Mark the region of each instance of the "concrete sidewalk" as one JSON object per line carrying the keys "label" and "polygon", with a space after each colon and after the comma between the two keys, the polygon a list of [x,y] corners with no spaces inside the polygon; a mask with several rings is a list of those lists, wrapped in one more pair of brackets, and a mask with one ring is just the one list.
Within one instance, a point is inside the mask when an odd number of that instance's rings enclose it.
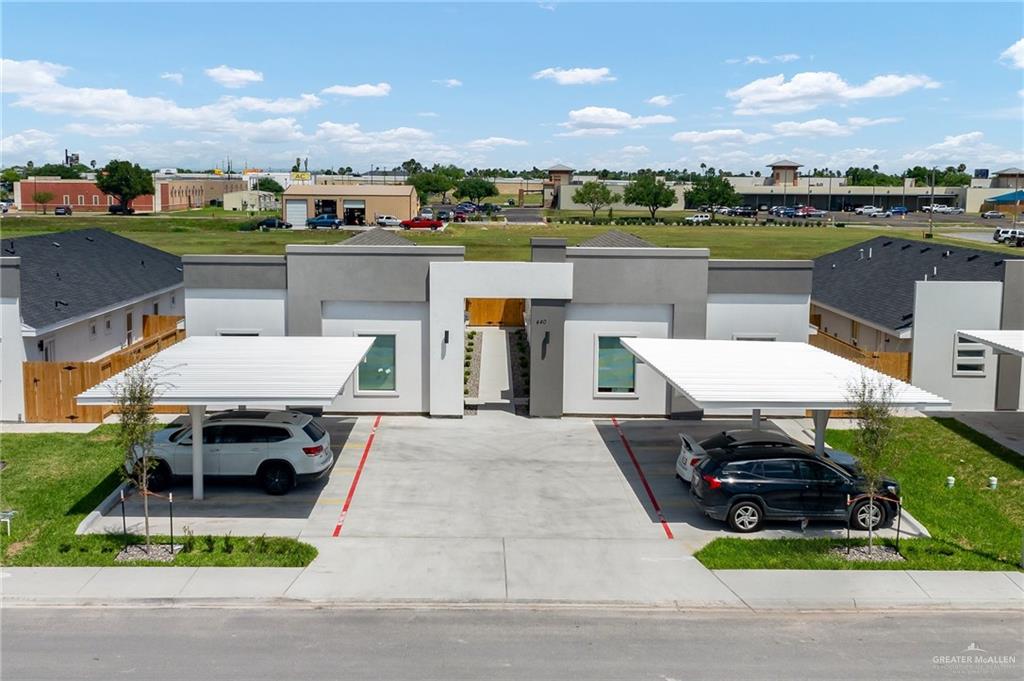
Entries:
{"label": "concrete sidewalk", "polygon": [[[553,605],[638,606],[676,609],[821,610],[953,609],[970,610],[988,609],[1024,612],[1024,576],[1016,572],[983,572],[736,570],[708,571],[691,557],[671,554],[670,546],[644,557],[645,568],[628,584],[591,584],[585,589],[576,581],[533,580],[528,547],[519,554],[528,562],[506,564],[502,571],[485,569],[502,561],[501,545],[477,547],[481,570],[477,580],[471,565],[453,569],[445,542],[436,542],[435,550],[414,572],[399,568],[361,539],[350,546],[335,541],[332,548],[355,560],[362,555],[362,565],[343,570],[329,567],[338,561],[318,561],[307,568],[152,568],[130,567],[44,568],[5,568],[0,575],[2,606],[124,605],[283,604],[303,606],[375,604],[412,605],[418,604]],[[575,550],[564,553],[579,568],[601,557]],[[664,575],[670,575],[667,589],[662,588]]]}

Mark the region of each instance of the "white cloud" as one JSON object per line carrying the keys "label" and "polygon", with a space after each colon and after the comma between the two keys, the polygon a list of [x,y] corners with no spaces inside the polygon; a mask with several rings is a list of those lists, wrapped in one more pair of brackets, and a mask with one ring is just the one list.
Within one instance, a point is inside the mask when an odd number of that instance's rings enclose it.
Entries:
{"label": "white cloud", "polygon": [[655,95],[644,101],[654,106],[665,107],[670,106],[673,102],[676,96],[664,95]]}
{"label": "white cloud", "polygon": [[387,96],[391,90],[391,85],[385,81],[380,83],[374,84],[367,83],[356,85],[333,85],[322,90],[322,94],[330,94],[354,97],[380,97]]}
{"label": "white cloud", "polygon": [[1002,52],[999,59],[1004,63],[1013,68],[1020,69],[1024,69],[1024,38],[1022,38]]}
{"label": "white cloud", "polygon": [[725,61],[729,64],[737,64],[741,63],[747,65],[757,64],[758,65],[764,65],[772,63],[789,63],[800,59],[800,55],[793,53],[786,53],[768,57],[764,57],[759,55],[750,55],[743,58],[730,58]]}
{"label": "white cloud", "polygon": [[588,106],[581,109],[570,111],[568,115],[569,120],[558,125],[569,129],[569,131],[558,135],[564,137],[606,136],[614,135],[628,129],[638,129],[649,125],[673,123],[676,118],[666,115],[635,116],[618,109],[607,107]]}
{"label": "white cloud", "polygon": [[183,84],[184,76],[181,72],[165,72],[160,75],[160,79],[172,81],[179,86]]}
{"label": "white cloud", "polygon": [[437,112],[429,111],[425,111],[421,112],[418,112],[416,115],[420,117],[424,117],[435,118],[440,116]]}
{"label": "white cloud", "polygon": [[559,67],[549,67],[532,74],[532,79],[550,79],[561,85],[597,84],[616,80],[607,67],[593,68],[575,68],[563,69]]}
{"label": "white cloud", "polygon": [[917,163],[928,163],[951,164],[963,162],[969,165],[987,163],[1016,164],[1021,162],[1023,156],[1020,150],[1010,151],[984,141],[984,134],[978,130],[966,133],[947,136],[941,141],[921,149],[904,154],[902,160]]}
{"label": "white cloud", "polygon": [[903,119],[895,117],[886,117],[873,119],[864,117],[849,117],[846,125],[826,118],[820,118],[801,122],[791,121],[785,121],[772,125],[773,132],[781,136],[849,136],[861,128],[897,122]]}
{"label": "white cloud", "polygon": [[56,139],[55,135],[36,129],[27,129],[23,131],[7,136],[0,139],[0,153],[6,155],[48,152],[52,152]]}
{"label": "white cloud", "polygon": [[441,85],[448,88],[453,88],[460,87],[464,84],[462,81],[454,78],[449,78],[445,79],[436,79],[431,82]]}
{"label": "white cloud", "polygon": [[483,151],[490,150],[500,146],[527,146],[527,141],[503,137],[492,136],[487,138],[477,139],[469,142],[466,146],[469,148]]}
{"label": "white cloud", "polygon": [[244,87],[251,84],[263,81],[263,73],[254,70],[234,68],[225,65],[221,65],[216,67],[205,69],[205,74],[220,85],[227,88],[236,89]]}
{"label": "white cloud", "polygon": [[33,92],[56,86],[60,77],[70,71],[69,67],[62,65],[34,60],[19,61],[8,59],[0,59],[0,69],[3,75],[2,89],[5,94]]}
{"label": "white cloud", "polygon": [[557,2],[546,2],[540,1],[536,3],[539,8],[546,11],[554,12],[557,8]]}
{"label": "white cloud", "polygon": [[620,150],[620,154],[627,156],[642,156],[649,153],[649,148],[643,145],[625,145]]}
{"label": "white cloud", "polygon": [[755,144],[771,139],[772,135],[765,133],[749,133],[739,129],[717,129],[706,131],[680,131],[671,136],[671,141],[693,144]]}
{"label": "white cloud", "polygon": [[787,82],[783,74],[755,80],[737,89],[728,91],[726,96],[736,101],[735,113],[741,115],[784,113],[794,113],[811,110],[830,103],[843,103],[863,99],[895,96],[919,88],[930,89],[940,87],[939,83],[924,75],[907,75],[889,74],[874,77],[862,85],[851,85],[834,72],[803,72],[795,75]]}
{"label": "white cloud", "polygon": [[65,131],[92,137],[117,137],[134,135],[144,130],[147,126],[140,124],[132,123],[98,124],[72,123],[65,126]]}
{"label": "white cloud", "polygon": [[433,133],[422,129],[410,127],[401,127],[376,131],[366,131],[357,123],[339,123],[327,121],[319,124],[314,137],[316,141],[339,146],[346,152],[368,155],[380,155],[391,154],[397,156],[416,154],[440,160],[453,160],[459,158],[459,154],[452,147],[436,142]]}
{"label": "white cloud", "polygon": [[302,113],[321,106],[322,100],[314,94],[302,94],[297,97],[290,98],[267,99],[252,97],[223,97],[218,105],[230,110],[258,111],[277,114]]}

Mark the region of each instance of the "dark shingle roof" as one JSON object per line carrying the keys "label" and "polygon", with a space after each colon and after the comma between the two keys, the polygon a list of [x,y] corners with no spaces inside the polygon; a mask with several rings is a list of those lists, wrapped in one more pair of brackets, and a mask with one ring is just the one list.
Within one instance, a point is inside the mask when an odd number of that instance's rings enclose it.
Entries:
{"label": "dark shingle roof", "polygon": [[881,236],[814,259],[812,300],[891,330],[907,329],[913,325],[914,283],[925,279],[943,281],[1003,281],[1005,255],[997,252]]}
{"label": "dark shingle roof", "polygon": [[647,248],[654,247],[654,245],[634,235],[618,231],[613,230],[591,238],[579,244],[580,247],[617,248]]}
{"label": "dark shingle roof", "polygon": [[397,233],[380,228],[374,228],[359,233],[343,242],[342,245],[350,246],[406,246],[415,245],[413,242],[397,234]]}
{"label": "dark shingle roof", "polygon": [[2,240],[1,255],[20,257],[21,315],[25,324],[35,328],[47,327],[65,320],[96,312],[127,300],[137,298],[183,283],[180,257],[98,228],[92,228]]}

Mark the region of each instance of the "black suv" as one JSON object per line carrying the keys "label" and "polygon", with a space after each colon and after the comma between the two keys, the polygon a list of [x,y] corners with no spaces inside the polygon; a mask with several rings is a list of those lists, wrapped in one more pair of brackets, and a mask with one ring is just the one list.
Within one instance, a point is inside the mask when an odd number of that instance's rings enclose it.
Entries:
{"label": "black suv", "polygon": [[844,520],[854,529],[866,530],[871,526],[877,529],[894,519],[897,508],[892,499],[899,499],[899,483],[885,479],[873,509],[866,495],[867,487],[854,459],[845,453],[837,452],[819,456],[806,446],[780,439],[774,443],[752,438],[732,442],[707,451],[707,458],[697,465],[691,483],[691,496],[704,513],[713,519],[726,521],[734,531],[753,532],[760,529],[766,519],[792,520],[815,519]]}

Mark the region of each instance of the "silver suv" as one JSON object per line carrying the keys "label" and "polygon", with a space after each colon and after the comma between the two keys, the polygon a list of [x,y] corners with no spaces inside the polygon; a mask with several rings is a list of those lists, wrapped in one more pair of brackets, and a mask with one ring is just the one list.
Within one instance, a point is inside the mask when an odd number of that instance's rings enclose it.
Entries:
{"label": "silver suv", "polygon": [[[277,495],[286,494],[298,483],[319,478],[329,470],[334,461],[326,428],[310,415],[294,411],[264,410],[232,410],[211,415],[205,421],[203,427],[204,476],[241,477],[255,477],[268,494]],[[149,485],[155,492],[168,487],[174,476],[190,476],[192,472],[192,423],[162,429],[155,434],[153,456],[157,461],[149,473]],[[134,462],[125,465],[130,468],[137,463],[138,453]]]}

